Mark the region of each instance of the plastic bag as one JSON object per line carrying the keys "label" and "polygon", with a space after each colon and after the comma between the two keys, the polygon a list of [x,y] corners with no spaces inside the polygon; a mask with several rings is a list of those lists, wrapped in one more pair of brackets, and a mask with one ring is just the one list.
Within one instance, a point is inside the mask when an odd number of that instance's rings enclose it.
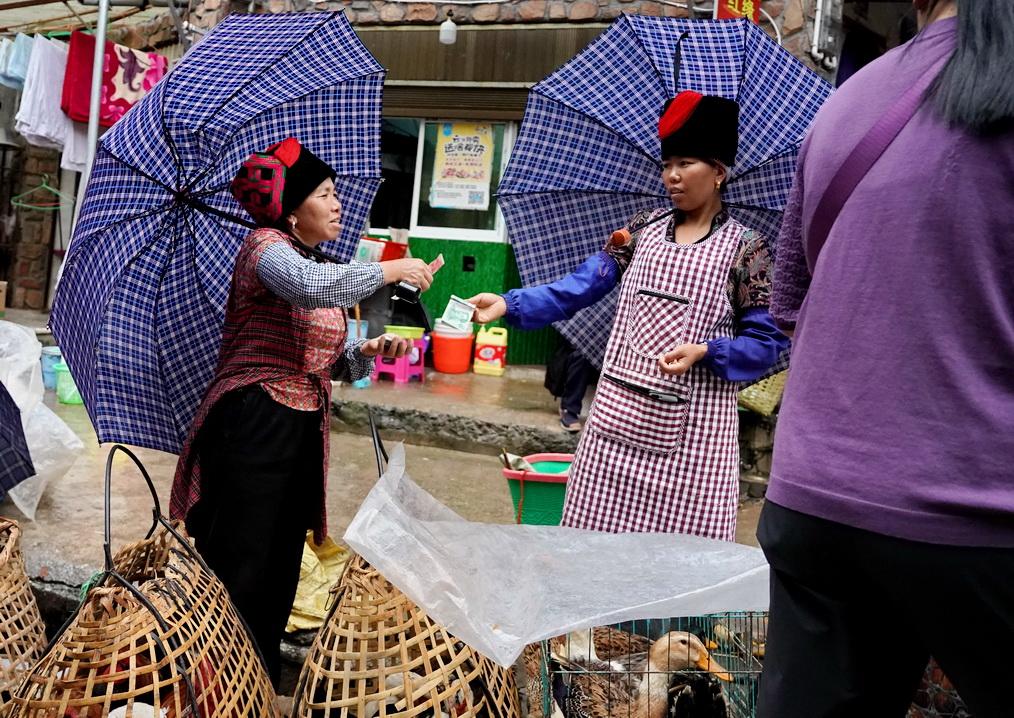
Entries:
{"label": "plastic bag", "polygon": [[330,537],[326,537],[321,545],[314,544],[312,531],[308,531],[304,542],[299,581],[295,598],[285,630],[290,633],[300,630],[313,630],[321,627],[327,615],[331,589],[339,580],[349,557],[348,551],[335,543]]}
{"label": "plastic bag", "polygon": [[8,495],[26,517],[34,521],[37,507],[49,482],[61,477],[71,468],[84,444],[69,426],[44,404],[39,403],[27,414],[22,414],[26,441],[37,473],[8,491]]}
{"label": "plastic bag", "polygon": [[689,616],[729,611],[766,610],[768,602],[768,566],[761,550],[726,542],[676,534],[610,534],[551,526],[482,524],[465,521],[414,483],[405,472],[404,447],[399,445],[392,452],[388,469],[369,494],[344,535],[345,541],[434,619],[467,644],[505,667],[512,665],[527,644],[575,630],[633,620]]}
{"label": "plastic bag", "polygon": [[74,462],[84,445],[70,427],[42,402],[44,391],[41,373],[41,344],[30,329],[7,321],[0,321],[0,379],[19,408],[27,444],[37,474],[9,490],[8,495],[23,514],[34,521],[37,506],[49,482],[64,475]]}
{"label": "plastic bag", "polygon": [[0,321],[0,379],[19,408],[23,416],[42,400],[44,391],[40,364],[42,346],[34,333],[26,327],[7,321]]}

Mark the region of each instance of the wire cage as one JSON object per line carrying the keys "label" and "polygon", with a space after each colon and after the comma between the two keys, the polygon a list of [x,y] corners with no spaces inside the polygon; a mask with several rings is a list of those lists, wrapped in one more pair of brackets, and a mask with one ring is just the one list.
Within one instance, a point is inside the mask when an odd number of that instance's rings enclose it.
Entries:
{"label": "wire cage", "polygon": [[955,688],[935,661],[931,659],[925,671],[914,697],[912,705],[909,710],[907,718],[973,718],[972,714],[959,696]]}
{"label": "wire cage", "polygon": [[580,631],[529,646],[524,655],[527,715],[531,718],[754,718],[766,636],[767,614],[763,612],[736,612],[697,617],[638,621]]}
{"label": "wire cage", "polygon": [[[17,687],[9,704],[0,711],[1,718],[214,718],[266,718],[275,715],[275,696],[259,655],[225,589],[183,534],[161,515],[153,485],[140,462],[125,448],[116,445],[110,452],[106,470],[105,570],[90,583],[80,606]],[[121,450],[138,464],[155,501],[153,526],[146,537],[113,555],[110,546],[110,474],[113,455]]]}
{"label": "wire cage", "polygon": [[309,651],[295,691],[292,718],[519,718],[517,692],[514,675],[466,646],[429,617],[360,556],[352,556],[336,588],[333,606]]}
{"label": "wire cage", "polygon": [[20,545],[21,528],[12,520],[0,518],[0,712],[22,677],[41,655],[46,643],[44,625],[26,572]]}

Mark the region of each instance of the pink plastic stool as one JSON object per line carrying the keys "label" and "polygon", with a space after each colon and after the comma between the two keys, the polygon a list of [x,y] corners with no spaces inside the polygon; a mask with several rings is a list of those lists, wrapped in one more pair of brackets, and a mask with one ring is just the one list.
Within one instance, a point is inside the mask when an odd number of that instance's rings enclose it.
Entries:
{"label": "pink plastic stool", "polygon": [[377,381],[381,374],[391,375],[395,383],[408,383],[413,376],[418,376],[420,383],[424,382],[424,356],[429,341],[425,337],[413,340],[413,346],[418,349],[418,360],[413,364],[411,351],[401,358],[390,358],[378,357],[375,363],[375,367],[372,377],[373,381]]}

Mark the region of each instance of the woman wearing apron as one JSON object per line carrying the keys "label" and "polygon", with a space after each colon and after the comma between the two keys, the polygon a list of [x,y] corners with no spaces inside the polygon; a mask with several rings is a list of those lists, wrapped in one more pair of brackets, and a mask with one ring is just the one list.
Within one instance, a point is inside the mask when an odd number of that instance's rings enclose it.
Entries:
{"label": "woman wearing apron", "polygon": [[[659,122],[663,181],[677,210],[669,221],[655,222],[636,232],[625,246],[608,246],[560,282],[476,297],[476,321],[487,323],[503,316],[516,328],[535,329],[566,318],[604,297],[620,283],[618,306],[594,402],[572,465],[562,523],[566,526],[610,532],[678,532],[731,541],[735,537],[739,468],[737,393],[743,382],[760,378],[773,366],[790,342],[776,327],[768,311],[770,257],[763,237],[731,218],[721,202],[721,188],[735,159],[738,142],[738,104],[723,98],[683,92],[664,106]],[[634,216],[628,225],[636,229],[661,211]]]}

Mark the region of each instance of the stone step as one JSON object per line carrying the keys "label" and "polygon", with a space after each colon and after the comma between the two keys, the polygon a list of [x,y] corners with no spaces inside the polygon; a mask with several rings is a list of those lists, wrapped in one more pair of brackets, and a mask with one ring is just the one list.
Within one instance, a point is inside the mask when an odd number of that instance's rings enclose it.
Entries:
{"label": "stone step", "polygon": [[369,412],[371,411],[385,442],[403,441],[407,443],[430,446],[477,454],[496,455],[503,449],[521,455],[544,452],[574,453],[579,435],[532,424],[512,423],[384,403],[380,404],[364,401],[338,399],[333,402],[331,422],[333,430],[369,435]]}

